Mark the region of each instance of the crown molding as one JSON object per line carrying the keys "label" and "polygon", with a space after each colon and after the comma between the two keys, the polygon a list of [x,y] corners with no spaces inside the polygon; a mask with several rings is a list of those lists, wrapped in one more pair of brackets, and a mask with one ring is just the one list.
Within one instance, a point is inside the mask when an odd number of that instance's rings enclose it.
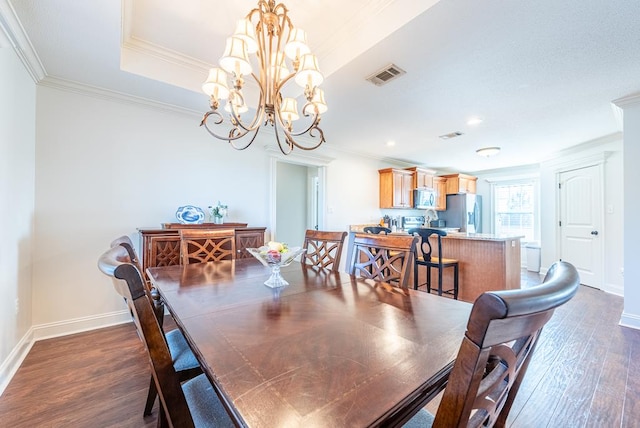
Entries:
{"label": "crown molding", "polygon": [[13,48],[35,83],[39,82],[47,76],[46,71],[17,16],[13,7],[8,0],[0,0],[0,32],[3,32],[8,42]]}
{"label": "crown molding", "polygon": [[205,80],[209,70],[213,65],[182,54],[164,47],[136,37],[130,36],[123,39],[120,48],[121,58],[120,65],[122,70],[160,81],[198,93],[202,93],[201,84]]}
{"label": "crown molding", "polygon": [[549,161],[543,163],[546,168],[552,169],[558,172],[587,167],[597,165],[601,165],[605,163],[610,154],[608,151],[598,153],[581,157],[565,157]]}
{"label": "crown molding", "polygon": [[611,101],[614,105],[623,109],[625,108],[632,107],[640,105],[640,93],[634,93],[636,94],[631,94],[621,98]]}
{"label": "crown molding", "polygon": [[202,112],[178,106],[128,94],[85,84],[54,77],[48,76],[38,83],[38,86],[47,87],[66,92],[74,93],[99,99],[118,102],[131,105],[140,106],[156,110],[169,111],[190,116],[201,116]]}

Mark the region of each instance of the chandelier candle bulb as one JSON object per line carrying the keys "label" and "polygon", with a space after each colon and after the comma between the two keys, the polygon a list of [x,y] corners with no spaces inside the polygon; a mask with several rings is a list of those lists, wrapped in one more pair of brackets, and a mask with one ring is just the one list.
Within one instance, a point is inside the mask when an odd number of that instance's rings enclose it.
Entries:
{"label": "chandelier candle bulb", "polygon": [[[289,154],[296,148],[303,150],[315,150],[325,141],[323,130],[319,126],[321,115],[328,110],[323,91],[317,87],[325,80],[319,69],[317,57],[312,54],[307,42],[307,35],[303,30],[293,26],[286,6],[273,0],[259,0],[257,7],[236,23],[235,33],[227,39],[223,56],[219,60],[220,68],[213,68],[202,86],[203,92],[209,96],[211,109],[205,113],[200,124],[214,137],[227,142],[238,151],[250,147],[262,126],[271,126],[280,151],[285,155]],[[257,105],[247,105],[242,91],[246,74],[256,82],[259,95],[253,98],[253,85],[250,89],[250,99],[257,99]],[[285,92],[291,80],[303,88],[304,102],[301,110],[306,119],[296,123],[300,129],[293,129],[293,122],[300,119],[297,102],[302,96],[293,84],[290,95]],[[255,113],[241,120],[240,114],[249,111],[251,106]],[[220,108],[220,99],[229,99],[224,108]],[[302,142],[296,141],[296,137],[308,137]]]}

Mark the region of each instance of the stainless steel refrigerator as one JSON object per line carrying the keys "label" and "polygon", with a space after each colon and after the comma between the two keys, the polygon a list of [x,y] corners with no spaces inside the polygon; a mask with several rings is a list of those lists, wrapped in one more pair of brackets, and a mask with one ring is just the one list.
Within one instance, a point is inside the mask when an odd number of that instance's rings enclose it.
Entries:
{"label": "stainless steel refrigerator", "polygon": [[446,221],[446,227],[459,228],[461,232],[474,233],[482,233],[482,228],[481,213],[482,205],[481,196],[473,194],[452,194],[446,196],[446,211],[439,212],[438,217]]}

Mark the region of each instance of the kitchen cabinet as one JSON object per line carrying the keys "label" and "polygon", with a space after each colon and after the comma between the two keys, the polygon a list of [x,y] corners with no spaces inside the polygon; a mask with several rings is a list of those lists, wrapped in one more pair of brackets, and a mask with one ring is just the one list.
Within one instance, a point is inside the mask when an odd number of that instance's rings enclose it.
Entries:
{"label": "kitchen cabinet", "polygon": [[379,170],[379,186],[380,208],[411,208],[413,204],[413,172],[408,170],[391,168]]}
{"label": "kitchen cabinet", "polygon": [[459,174],[452,174],[440,176],[447,179],[446,194],[470,193],[475,194],[476,192],[476,187],[477,177],[469,175],[463,174],[457,173]]}
{"label": "kitchen cabinet", "polygon": [[165,223],[162,228],[142,228],[138,229],[141,238],[140,251],[142,258],[142,265],[145,272],[147,268],[158,266],[168,266],[180,264],[180,229],[189,228],[206,229],[235,229],[236,251],[236,258],[246,258],[253,257],[245,248],[256,248],[264,245],[264,239],[266,227],[246,227],[247,223],[231,223],[215,224],[211,223],[191,224]]}
{"label": "kitchen cabinet", "polygon": [[407,170],[412,171],[413,175],[413,189],[422,188],[434,188],[433,179],[436,171],[418,167],[412,167],[410,168],[404,168]]}
{"label": "kitchen cabinet", "polygon": [[441,177],[433,177],[433,186],[437,194],[436,205],[435,209],[438,211],[445,211],[446,209],[447,180],[447,178]]}

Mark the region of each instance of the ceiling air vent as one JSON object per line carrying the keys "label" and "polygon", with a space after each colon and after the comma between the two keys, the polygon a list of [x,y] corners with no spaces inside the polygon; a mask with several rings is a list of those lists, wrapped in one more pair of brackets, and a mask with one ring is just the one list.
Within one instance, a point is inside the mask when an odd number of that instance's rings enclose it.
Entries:
{"label": "ceiling air vent", "polygon": [[406,73],[406,72],[394,64],[390,64],[383,68],[384,69],[379,70],[365,79],[378,86],[381,86],[402,75]]}
{"label": "ceiling air vent", "polygon": [[450,139],[463,135],[463,133],[461,132],[451,132],[453,133],[443,134],[445,135],[440,135],[439,138],[444,139]]}

